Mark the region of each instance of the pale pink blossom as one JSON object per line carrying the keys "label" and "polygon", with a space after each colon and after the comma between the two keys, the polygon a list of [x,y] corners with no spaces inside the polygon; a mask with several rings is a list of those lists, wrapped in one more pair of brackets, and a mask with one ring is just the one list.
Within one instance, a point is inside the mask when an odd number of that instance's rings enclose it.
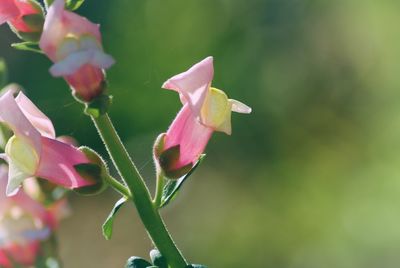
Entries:
{"label": "pale pink blossom", "polygon": [[102,47],[101,36],[99,29],[99,25],[91,22],[85,18],[64,9],[65,4],[64,0],[55,0],[49,9],[46,17],[42,36],[39,43],[40,47],[44,52],[55,64],[49,69],[52,75],[58,77],[64,77],[77,96],[85,101],[90,101],[103,92],[104,82],[105,78],[103,70],[108,68],[115,63],[113,58],[104,52]]}
{"label": "pale pink blossom", "polygon": [[[40,241],[48,239],[52,231],[55,227],[57,223],[56,217],[40,203],[21,190],[15,195],[11,197],[7,197],[4,192],[0,192],[0,265],[7,267],[12,267],[11,262],[9,259],[11,257],[13,261],[21,265],[31,266],[35,262],[40,246]],[[0,165],[0,189],[4,189],[7,184],[7,176],[8,170],[5,164]]]}
{"label": "pale pink blossom", "polygon": [[209,57],[195,65],[188,70],[169,79],[163,84],[163,88],[173,90],[179,93],[184,108],[182,108],[166,133],[164,143],[164,150],[179,145],[180,152],[179,159],[171,168],[176,170],[186,165],[195,163],[199,157],[204,151],[206,146],[214,131],[220,131],[231,135],[231,112],[247,113],[251,113],[251,108],[240,102],[232,99],[228,99],[227,95],[221,90],[211,87],[214,73],[213,62],[213,58]]}
{"label": "pale pink blossom", "polygon": [[20,32],[24,32],[29,33],[38,31],[38,30],[29,25],[23,20],[24,16],[37,14],[41,14],[42,12],[36,4],[32,4],[29,0],[0,0],[0,25],[7,22],[15,29]]}
{"label": "pale pink blossom", "polygon": [[86,180],[78,174],[74,167],[76,165],[90,162],[83,152],[71,145],[57,140],[55,134],[54,128],[49,118],[42,113],[21,91],[15,99],[12,92],[6,92],[0,99],[0,122],[4,123],[14,132],[14,136],[7,141],[4,158],[8,162],[9,166],[7,193],[9,195],[15,194],[22,182],[29,177],[38,177],[49,180],[51,182],[69,188],[75,188],[92,185],[96,182]]}

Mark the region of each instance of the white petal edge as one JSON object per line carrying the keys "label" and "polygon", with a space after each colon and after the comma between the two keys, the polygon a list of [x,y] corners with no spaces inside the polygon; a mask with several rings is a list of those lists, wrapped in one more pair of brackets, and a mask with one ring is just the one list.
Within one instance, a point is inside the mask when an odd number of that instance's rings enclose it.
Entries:
{"label": "white petal edge", "polygon": [[250,114],[252,112],[252,108],[241,102],[233,99],[229,99],[229,101],[232,105],[232,111],[234,112],[246,114]]}
{"label": "white petal edge", "polygon": [[10,160],[9,165],[8,182],[6,191],[6,195],[9,196],[13,196],[18,193],[20,187],[23,181],[28,178],[33,176],[23,172],[14,165],[13,164]]}

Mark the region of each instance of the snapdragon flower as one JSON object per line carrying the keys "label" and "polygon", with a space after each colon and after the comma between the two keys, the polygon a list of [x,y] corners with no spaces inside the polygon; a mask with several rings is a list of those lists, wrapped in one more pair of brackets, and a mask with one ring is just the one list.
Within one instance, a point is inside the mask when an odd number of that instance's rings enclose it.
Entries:
{"label": "snapdragon flower", "polygon": [[[33,265],[40,250],[40,243],[50,237],[51,233],[57,225],[57,219],[55,210],[48,210],[40,203],[27,194],[26,192],[21,190],[15,195],[11,197],[7,197],[4,192],[0,192],[0,267],[12,268],[12,263],[29,266]],[[6,164],[0,165],[0,189],[5,189],[7,182],[7,176],[8,170]]]}
{"label": "snapdragon flower", "polygon": [[[163,143],[159,153],[160,164],[167,176],[172,177],[178,177],[189,170],[204,151],[206,146],[214,131],[224,132],[229,135],[231,134],[231,112],[246,113],[251,113],[251,108],[237,100],[229,99],[223,91],[211,86],[214,74],[213,61],[213,57],[209,57],[196,64],[187,71],[177,75],[169,79],[163,84],[163,88],[173,90],[179,93],[183,106],[181,110],[172,123],[164,137]],[[172,148],[179,149],[178,154],[171,154],[171,159],[165,159],[162,154]]]}
{"label": "snapdragon flower", "polygon": [[65,0],[56,0],[49,8],[45,21],[43,32],[39,44],[44,53],[55,63],[50,69],[50,73],[56,77],[64,77],[76,96],[85,102],[89,102],[103,93],[105,80],[104,70],[110,67],[114,63],[114,59],[103,51],[99,26],[91,22],[85,18],[69,11],[65,10]]}
{"label": "snapdragon flower", "polygon": [[75,169],[75,165],[89,163],[91,163],[85,154],[72,145],[62,142],[56,139],[54,127],[48,117],[43,114],[21,91],[15,99],[12,91],[8,91],[4,95],[0,97],[0,121],[6,125],[13,131],[14,135],[8,140],[3,157],[9,164],[8,182],[6,191],[8,196],[16,193],[19,187],[24,180],[31,177],[37,177],[46,179],[55,184],[72,189],[95,184],[96,182],[82,177]]}

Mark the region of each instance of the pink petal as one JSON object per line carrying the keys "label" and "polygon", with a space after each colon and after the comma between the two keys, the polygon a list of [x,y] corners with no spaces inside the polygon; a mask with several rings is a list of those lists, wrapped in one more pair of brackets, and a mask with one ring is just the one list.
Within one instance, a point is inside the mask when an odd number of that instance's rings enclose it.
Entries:
{"label": "pink petal", "polygon": [[0,166],[0,211],[0,215],[4,214],[8,209],[10,206],[11,199],[6,196],[5,190],[7,185],[8,177],[8,170],[7,165],[3,164],[1,165]]}
{"label": "pink petal", "polygon": [[94,183],[83,178],[76,172],[74,165],[85,163],[89,163],[89,161],[84,154],[76,148],[72,146],[53,139],[42,137],[42,154],[36,176],[39,177],[44,178],[56,184],[69,188],[76,188],[91,185]]}
{"label": "pink petal", "polygon": [[2,248],[0,251],[0,267],[9,268],[13,267],[12,266],[11,263],[8,258],[4,250]]}
{"label": "pink petal", "polygon": [[8,255],[19,264],[29,266],[33,265],[35,263],[38,252],[40,248],[40,244],[38,240],[33,242],[28,243],[30,244],[22,245],[15,244],[5,248],[6,255],[7,254]]}
{"label": "pink petal", "polygon": [[180,158],[175,168],[177,169],[186,165],[192,163],[196,162],[201,154],[203,153],[208,142],[211,137],[213,130],[199,123],[192,113],[192,111],[187,103],[181,110],[171,125],[167,132],[165,139],[165,143],[164,148],[167,149],[180,144]]}
{"label": "pink petal", "polygon": [[6,22],[11,19],[16,17],[19,15],[19,11],[16,5],[14,0],[1,0],[0,5],[0,25]]}
{"label": "pink petal", "polygon": [[18,15],[13,17],[9,19],[9,23],[16,29],[21,32],[32,32],[32,29],[27,25],[23,19],[23,16],[40,13],[40,11],[33,6],[29,1],[23,0],[14,0],[14,3],[18,9]]}
{"label": "pink petal", "polygon": [[99,95],[102,91],[101,83],[104,81],[104,74],[102,70],[93,66],[89,64],[84,65],[77,71],[74,74],[64,77],[68,83],[79,96],[81,98],[87,101],[91,101],[95,97]]}
{"label": "pink petal", "polygon": [[55,132],[54,127],[50,119],[44,114],[33,104],[31,100],[26,97],[21,91],[15,100],[21,110],[34,127],[44,136],[51,138],[55,138]]}
{"label": "pink petal", "polygon": [[42,204],[33,199],[29,196],[23,191],[21,189],[15,196],[11,197],[12,201],[25,211],[35,218],[39,218],[43,223],[51,227],[55,227],[56,223],[56,219],[50,214]]}
{"label": "pink petal", "polygon": [[166,89],[174,90],[181,94],[186,102],[188,102],[192,110],[195,117],[198,117],[207,92],[211,84],[214,75],[213,60],[212,56],[207,58],[198,63],[193,66],[187,71],[177,75],[171,78],[164,83],[162,87]]}
{"label": "pink petal", "polygon": [[27,118],[18,105],[13,96],[13,92],[9,91],[0,97],[0,122],[2,122],[12,129],[15,135],[23,138],[33,146],[38,155],[40,155],[41,147],[41,135],[34,127]]}
{"label": "pink petal", "polygon": [[7,197],[4,191],[6,187],[7,183],[7,178],[8,170],[7,165],[3,164],[4,165],[0,165],[0,190],[1,188],[0,197],[0,215],[1,215],[8,211],[13,204],[19,207],[30,214],[34,218],[39,218],[44,223],[52,227],[55,226],[55,219],[46,209],[42,204],[33,199],[29,196],[23,191],[19,191],[14,195],[10,197]]}

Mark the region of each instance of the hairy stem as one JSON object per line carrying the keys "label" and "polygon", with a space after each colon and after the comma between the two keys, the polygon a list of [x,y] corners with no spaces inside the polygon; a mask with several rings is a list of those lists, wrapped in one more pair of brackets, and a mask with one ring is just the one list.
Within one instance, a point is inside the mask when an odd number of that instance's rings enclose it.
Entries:
{"label": "hairy stem", "polygon": [[96,118],[91,117],[106,147],[112,161],[121,177],[124,181],[132,194],[132,199],[136,207],[140,217],[146,228],[154,244],[161,253],[167,260],[171,268],[184,268],[187,264],[183,256],[175,244],[167,230],[157,208],[153,205],[150,194],[141,176],[126,150],[110,120],[109,116],[106,114]]}
{"label": "hairy stem", "polygon": [[133,198],[132,197],[132,195],[129,189],[123,184],[116,179],[109,175],[109,176],[106,177],[106,181],[109,185],[126,198],[129,199]]}

